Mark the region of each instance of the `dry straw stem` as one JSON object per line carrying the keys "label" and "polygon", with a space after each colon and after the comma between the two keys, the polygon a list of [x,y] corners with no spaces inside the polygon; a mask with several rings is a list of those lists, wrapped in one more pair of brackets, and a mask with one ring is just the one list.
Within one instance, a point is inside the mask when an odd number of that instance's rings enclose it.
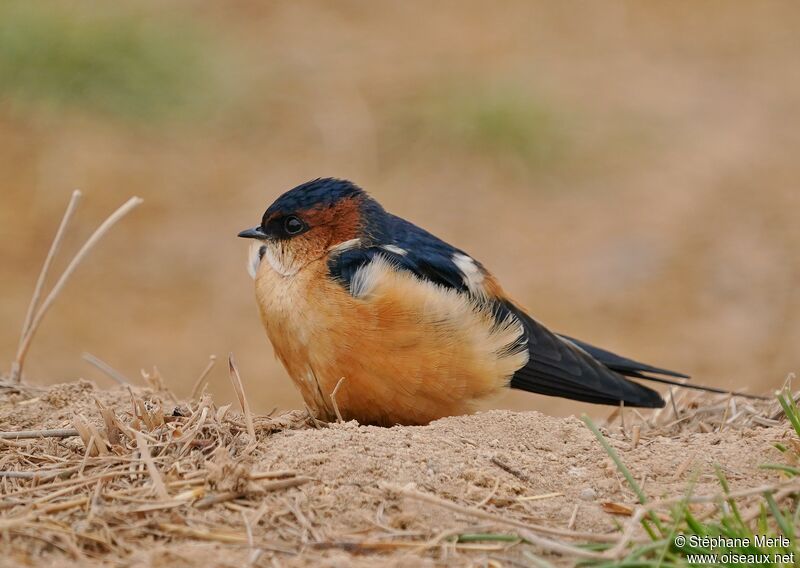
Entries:
{"label": "dry straw stem", "polygon": [[108,454],[104,439],[93,425],[81,414],[76,414],[73,418],[73,424],[78,432],[84,444],[86,450],[85,457],[91,456],[104,455]]}
{"label": "dry straw stem", "polygon": [[228,531],[211,529],[207,530],[171,523],[159,523],[158,528],[163,532],[200,540],[233,544],[255,545],[262,549],[289,554],[296,554],[296,551],[278,544],[260,542],[250,543],[247,536],[239,533],[235,533]]}
{"label": "dry straw stem", "polygon": [[298,475],[298,472],[295,470],[272,470],[274,471],[254,472],[250,473],[247,477],[251,480],[272,479],[286,478],[289,477],[294,477]]}
{"label": "dry straw stem", "polygon": [[138,449],[142,460],[145,464],[152,479],[154,487],[160,499],[169,500],[169,494],[160,473],[157,468],[150,453],[145,439],[141,432],[137,431],[135,433]]}
{"label": "dry straw stem", "polygon": [[116,382],[121,385],[126,385],[132,383],[124,375],[102,360],[88,352],[84,352],[82,355],[82,359],[94,366]]}
{"label": "dry straw stem", "polygon": [[516,501],[525,502],[536,501],[541,500],[564,496],[564,493],[560,492],[553,492],[531,496],[518,497]]}
{"label": "dry straw stem", "polygon": [[170,523],[159,523],[158,528],[164,532],[177,534],[181,536],[193,538],[200,540],[219,542],[231,544],[248,544],[247,537],[239,533],[235,533],[228,531],[199,529],[187,526]]}
{"label": "dry straw stem", "polygon": [[[280,479],[262,484],[258,486],[258,492],[267,492],[296,487],[312,481],[310,477],[299,476],[286,479]],[[207,496],[197,501],[194,506],[199,509],[205,509],[214,505],[245,497],[249,494],[246,492],[239,492],[229,491]],[[255,479],[251,475],[249,479]]]}
{"label": "dry straw stem", "polygon": [[[67,469],[53,472],[31,471],[0,471],[0,477],[3,477],[11,479],[24,479],[37,480],[37,483],[58,477],[62,477],[70,475],[75,472],[78,471],[79,467],[73,467]],[[0,510],[2,510],[3,506],[0,506]]]}
{"label": "dry straw stem", "polygon": [[216,355],[212,354],[209,358],[209,362],[195,382],[192,389],[191,394],[191,400],[196,400],[202,389],[206,381],[205,380],[215,365],[217,359]]}
{"label": "dry straw stem", "polygon": [[343,382],[345,381],[346,377],[341,377],[335,386],[333,390],[330,395],[331,400],[337,419],[338,424],[344,422],[342,415],[340,411],[337,403],[336,396]]}
{"label": "dry straw stem", "polygon": [[579,511],[580,504],[576,503],[567,525],[568,530],[573,530],[575,526],[577,520],[577,516]]}
{"label": "dry straw stem", "polygon": [[307,404],[304,403],[304,407],[309,418],[316,429],[320,429],[326,427],[326,423],[323,422],[318,419]]}
{"label": "dry straw stem", "polygon": [[[421,492],[409,487],[403,487],[391,484],[384,483],[380,485],[385,489],[403,496],[416,500],[436,505],[452,511],[471,516],[488,520],[523,530],[527,533],[537,532],[554,536],[591,540],[597,542],[617,542],[617,536],[574,531],[521,522],[479,509],[460,505],[433,495]],[[541,547],[554,551],[565,552],[565,547],[569,549],[569,554],[574,554],[586,558],[605,558],[605,556],[569,545],[558,543],[542,537],[536,537],[535,541],[520,533],[520,535],[536,544],[540,544],[545,541],[551,544]]]}
{"label": "dry straw stem", "polygon": [[[82,193],[78,190],[74,190],[45,260],[38,277],[22,328],[18,348],[18,354],[23,347],[26,337],[30,332],[34,317],[49,270],[61,244],[67,227],[75,212]],[[13,382],[19,382],[21,375],[21,362],[18,355],[13,365],[11,378]]]}
{"label": "dry straw stem", "polygon": [[[77,267],[87,254],[112,227],[143,201],[140,197],[132,197],[107,218],[95,231],[78,251],[38,309],[30,319],[27,326],[23,326],[23,332],[12,369],[12,382],[19,382],[21,378],[23,365],[32,340],[44,317]],[[62,222],[40,276],[40,280],[43,284],[44,279],[62,239],[65,228],[74,211],[80,192],[74,193]],[[41,293],[41,287],[38,282],[32,302],[32,306],[36,304]]]}
{"label": "dry straw stem", "polygon": [[230,353],[228,358],[230,376],[236,394],[244,415],[248,434],[250,438],[250,443],[245,451],[247,453],[252,450],[257,441],[252,415],[242,383],[239,372],[234,360],[233,353]]}
{"label": "dry straw stem", "polygon": [[0,439],[22,439],[45,438],[49,437],[62,438],[77,436],[80,434],[77,429],[43,429],[41,430],[24,430],[18,431],[0,432]]}
{"label": "dry straw stem", "polygon": [[497,455],[496,455],[491,458],[491,462],[510,474],[525,482],[529,483],[533,483],[533,480],[528,475],[504,461],[504,459]]}
{"label": "dry straw stem", "polygon": [[650,502],[639,507],[647,512],[654,510],[672,506],[679,503],[697,504],[698,503],[712,503],[719,502],[730,499],[734,499],[767,493],[771,493],[780,489],[790,493],[800,491],[800,480],[793,478],[782,482],[762,485],[734,492],[718,492],[706,495],[679,496]]}
{"label": "dry straw stem", "polygon": [[621,537],[613,548],[609,549],[606,553],[612,558],[621,558],[624,556],[626,548],[633,538],[642,520],[647,513],[647,510],[643,507],[639,507],[628,521]]}
{"label": "dry straw stem", "polygon": [[[105,480],[126,475],[130,473],[126,468],[108,471],[95,475],[57,482],[50,483],[45,486],[37,485],[21,489],[5,495],[6,501],[0,503],[0,510],[14,506],[13,502],[8,501],[9,498],[14,498],[19,496],[44,490],[51,490],[56,488],[69,487],[78,488],[101,480]],[[77,470],[77,468],[70,468],[68,470],[64,470],[58,474],[71,473]]]}

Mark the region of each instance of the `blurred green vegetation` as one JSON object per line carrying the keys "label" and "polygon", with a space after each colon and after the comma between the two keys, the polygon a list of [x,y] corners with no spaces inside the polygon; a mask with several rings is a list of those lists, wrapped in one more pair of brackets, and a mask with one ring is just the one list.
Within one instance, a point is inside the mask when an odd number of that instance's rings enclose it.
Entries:
{"label": "blurred green vegetation", "polygon": [[0,4],[0,97],[14,109],[60,111],[71,108],[91,113],[99,113],[130,119],[150,120],[185,115],[202,106],[214,89],[208,55],[211,51],[196,31],[181,22],[148,20],[124,11],[105,12],[96,5],[68,8],[63,4],[3,0]]}
{"label": "blurred green vegetation", "polygon": [[561,112],[541,95],[512,84],[477,85],[473,83],[434,91],[424,95],[408,106],[412,111],[406,114],[401,122],[408,136],[423,138],[426,146],[431,142],[446,143],[462,151],[496,161],[506,162],[504,166],[518,169],[525,174],[547,171],[559,163],[569,150],[570,140],[568,125]]}

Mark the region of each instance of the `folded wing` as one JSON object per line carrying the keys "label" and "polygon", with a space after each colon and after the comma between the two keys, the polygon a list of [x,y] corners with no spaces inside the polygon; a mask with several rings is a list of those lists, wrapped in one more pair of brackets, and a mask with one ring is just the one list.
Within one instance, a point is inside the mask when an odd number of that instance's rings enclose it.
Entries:
{"label": "folded wing", "polygon": [[420,279],[468,296],[477,304],[490,306],[497,322],[507,322],[510,316],[525,328],[520,340],[526,342],[529,355],[528,363],[516,371],[510,382],[510,387],[536,393],[601,404],[616,405],[621,402],[634,407],[663,407],[664,401],[656,391],[627,379],[623,375],[644,379],[663,380],[644,373],[680,377],[684,375],[634,361],[568,337],[555,334],[529,316],[521,309],[505,298],[494,295],[494,289],[482,288],[480,282],[492,279],[482,265],[461,251],[410,223],[395,217],[387,234],[393,235],[391,241],[347,250],[334,255],[329,259],[329,269],[332,277],[338,280],[354,295],[358,294],[359,281],[355,276],[360,269],[378,257],[391,263],[396,269],[408,271]]}

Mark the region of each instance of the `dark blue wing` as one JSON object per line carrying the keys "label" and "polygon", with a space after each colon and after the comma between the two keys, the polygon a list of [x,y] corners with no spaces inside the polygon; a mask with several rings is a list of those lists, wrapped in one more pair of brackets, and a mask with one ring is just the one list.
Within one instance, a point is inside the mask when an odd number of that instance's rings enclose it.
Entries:
{"label": "dark blue wing", "polygon": [[452,288],[462,292],[468,292],[462,274],[453,262],[448,258],[428,252],[403,254],[380,247],[372,247],[364,249],[354,249],[345,251],[332,257],[329,261],[328,266],[331,277],[338,281],[352,293],[351,284],[358,269],[372,261],[376,256],[380,256],[393,264],[397,269],[409,271],[419,278],[447,288]]}
{"label": "dark blue wing", "polygon": [[[329,270],[332,277],[349,289],[354,275],[358,268],[370,262],[378,255],[388,260],[399,269],[409,271],[419,278],[447,288],[451,288],[460,292],[469,293],[465,280],[465,276],[454,262],[454,257],[464,252],[450,245],[424,230],[404,220],[394,216],[388,216],[386,234],[391,236],[381,244],[365,248],[350,249],[333,256],[329,261]],[[479,267],[479,263],[473,261]]]}

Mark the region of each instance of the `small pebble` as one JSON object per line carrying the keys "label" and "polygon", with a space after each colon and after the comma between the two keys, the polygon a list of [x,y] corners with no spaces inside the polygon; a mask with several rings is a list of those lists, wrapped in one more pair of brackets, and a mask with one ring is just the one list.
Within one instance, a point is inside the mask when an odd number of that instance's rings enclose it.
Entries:
{"label": "small pebble", "polygon": [[596,491],[593,489],[588,487],[581,490],[579,494],[579,499],[586,501],[593,501],[596,497]]}

